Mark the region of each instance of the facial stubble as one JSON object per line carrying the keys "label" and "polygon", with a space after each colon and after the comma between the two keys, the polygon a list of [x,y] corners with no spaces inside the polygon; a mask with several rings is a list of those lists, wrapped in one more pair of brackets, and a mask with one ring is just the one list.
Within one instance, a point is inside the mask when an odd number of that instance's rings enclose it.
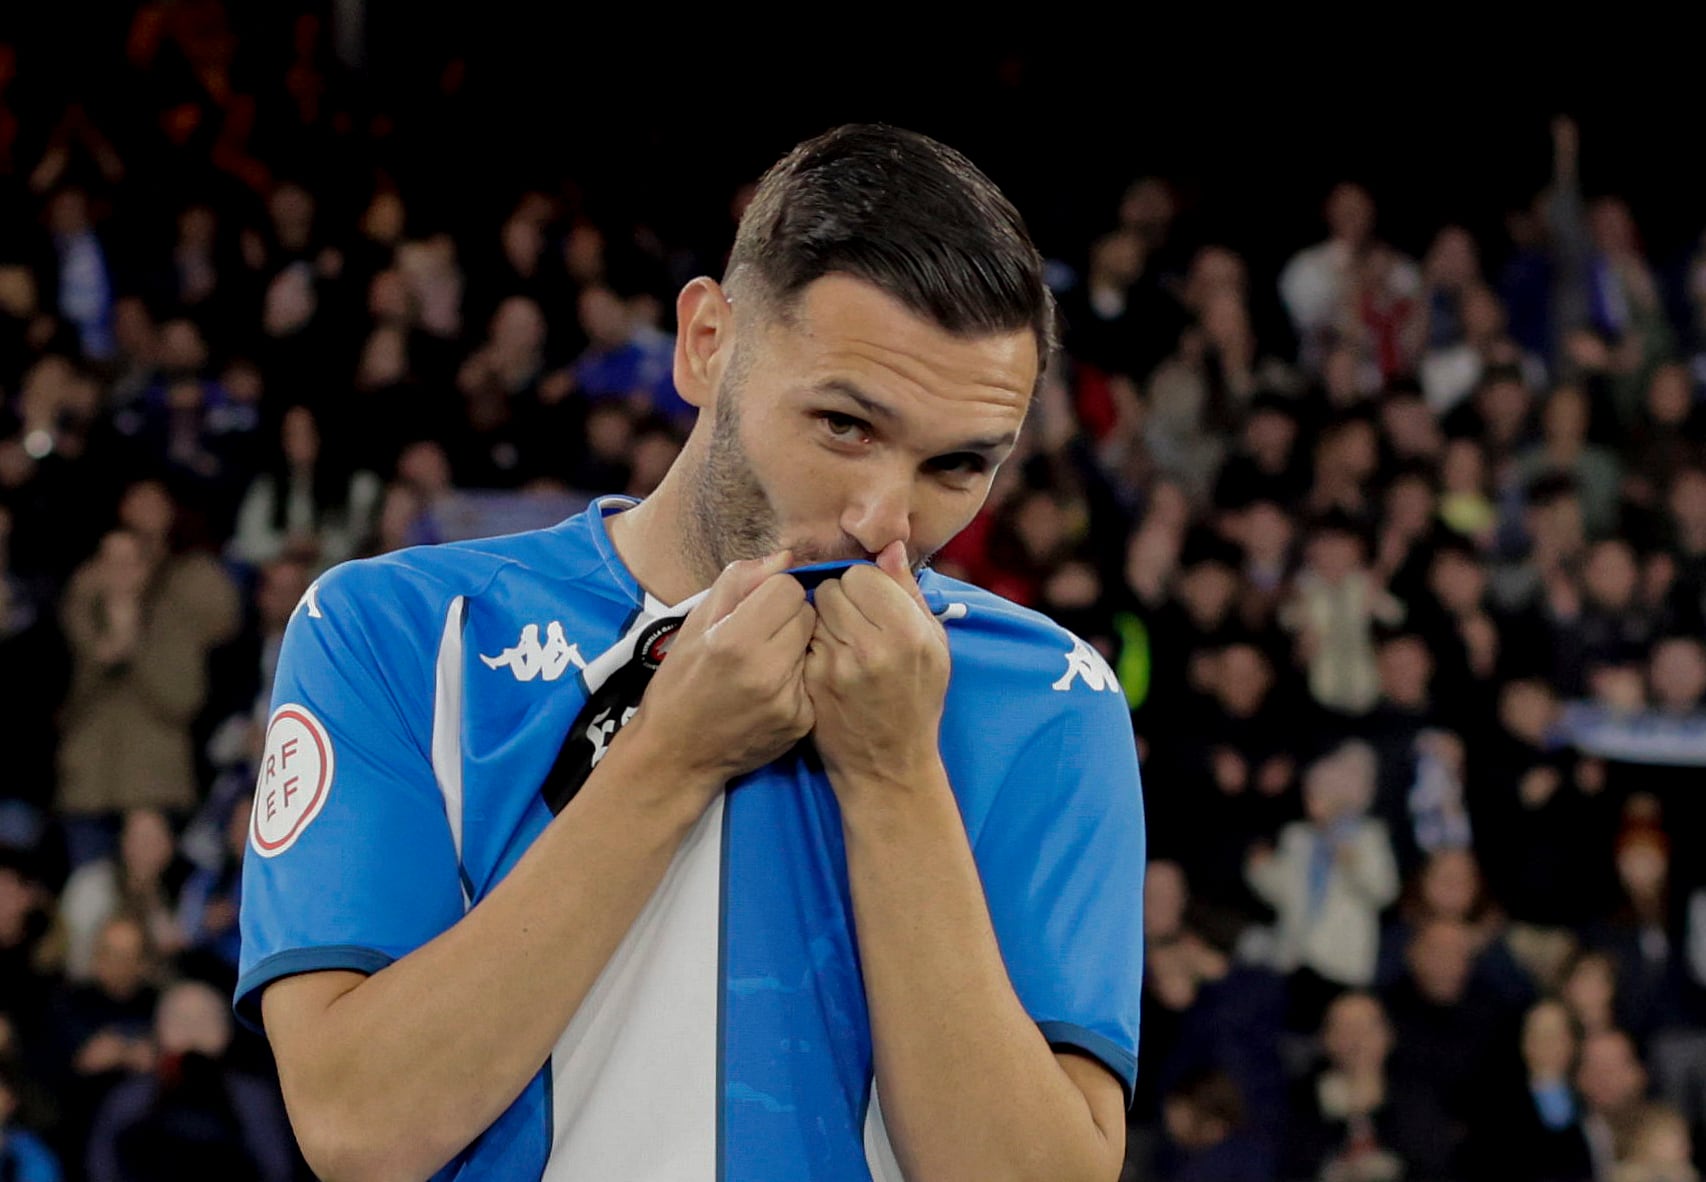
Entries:
{"label": "facial stubble", "polygon": [[690,510],[693,526],[685,540],[702,581],[708,584],[731,562],[764,557],[780,548],[775,510],[753,471],[740,437],[739,395],[743,368],[738,356],[720,385],[713,414],[713,428],[706,455],[692,488]]}
{"label": "facial stubble", "polygon": [[[748,367],[739,350],[719,386],[706,457],[692,486],[689,510],[693,525],[686,539],[691,561],[704,585],[709,585],[730,562],[762,558],[777,551],[783,545],[774,504],[756,476],[742,440],[740,403]],[[790,543],[794,565],[869,557],[852,539],[844,539],[848,545],[830,551],[806,541],[795,540]],[[928,565],[929,555],[912,563],[915,576]]]}

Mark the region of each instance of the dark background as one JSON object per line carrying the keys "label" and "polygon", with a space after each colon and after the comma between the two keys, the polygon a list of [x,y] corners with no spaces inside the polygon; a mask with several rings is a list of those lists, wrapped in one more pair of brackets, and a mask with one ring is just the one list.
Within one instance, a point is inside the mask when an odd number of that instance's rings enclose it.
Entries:
{"label": "dark background", "polygon": [[[1699,159],[1706,100],[1699,16],[1675,13],[1660,20],[1602,5],[1579,19],[1549,9],[1516,27],[1490,8],[1466,15],[1375,6],[1333,18],[1255,17],[1228,10],[1100,19],[1042,12],[954,29],[834,8],[803,8],[758,19],[718,10],[624,16],[578,4],[484,3],[440,4],[369,0],[358,109],[404,122],[458,150],[461,191],[439,195],[461,217],[484,217],[523,186],[598,181],[581,192],[591,215],[644,221],[670,243],[715,240],[731,192],[799,140],[843,120],[881,120],[917,128],[961,148],[1015,198],[1046,253],[1072,261],[1111,222],[1120,190],[1138,175],[1164,175],[1179,185],[1186,223],[1243,250],[1259,274],[1319,234],[1319,199],[1337,179],[1359,179],[1374,189],[1387,238],[1418,256],[1443,219],[1465,222],[1495,261],[1503,241],[1502,213],[1526,204],[1547,179],[1550,118],[1569,112],[1582,127],[1584,187],[1591,196],[1615,187],[1630,200],[1660,269],[1691,248],[1706,210],[1706,171]],[[132,4],[84,2],[0,5],[0,33],[55,57],[54,84],[109,104],[122,102],[103,63],[118,58]],[[247,53],[287,51],[289,23],[302,5],[265,1],[231,6],[229,17]],[[448,62],[464,63],[454,103],[444,103]]]}

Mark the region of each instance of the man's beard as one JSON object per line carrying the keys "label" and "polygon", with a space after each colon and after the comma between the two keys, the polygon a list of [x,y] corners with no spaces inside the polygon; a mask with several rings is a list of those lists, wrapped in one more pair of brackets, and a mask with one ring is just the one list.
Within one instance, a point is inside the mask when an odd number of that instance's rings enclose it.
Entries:
{"label": "man's beard", "polygon": [[[691,525],[686,542],[701,580],[708,586],[730,562],[763,558],[783,547],[775,507],[754,472],[740,436],[739,404],[742,368],[737,357],[718,393],[707,454],[689,493]],[[788,542],[793,565],[872,557],[853,539],[844,535],[840,547],[824,547],[800,538]],[[928,564],[928,555],[913,563],[915,575]]]}
{"label": "man's beard", "polygon": [[691,527],[686,540],[702,579],[713,580],[730,562],[764,557],[780,549],[775,510],[752,469],[740,437],[737,361],[724,381],[717,398],[708,453],[690,492]]}

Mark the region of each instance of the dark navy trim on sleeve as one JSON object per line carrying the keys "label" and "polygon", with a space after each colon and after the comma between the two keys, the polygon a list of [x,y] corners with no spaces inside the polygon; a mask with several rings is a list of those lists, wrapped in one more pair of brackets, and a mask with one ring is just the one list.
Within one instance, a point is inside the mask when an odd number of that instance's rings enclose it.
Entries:
{"label": "dark navy trim on sleeve", "polygon": [[264,1033],[261,1021],[260,996],[265,986],[282,977],[323,970],[349,970],[371,975],[394,962],[394,957],[370,948],[353,945],[334,945],[286,950],[264,958],[239,980],[235,992],[235,1014],[244,1025],[257,1033]]}
{"label": "dark navy trim on sleeve", "polygon": [[1134,1099],[1136,1071],[1136,1056],[1108,1038],[1072,1023],[1053,1021],[1041,1021],[1036,1024],[1051,1047],[1063,1047],[1084,1052],[1110,1069],[1120,1081],[1125,1093],[1126,1105],[1129,1110]]}

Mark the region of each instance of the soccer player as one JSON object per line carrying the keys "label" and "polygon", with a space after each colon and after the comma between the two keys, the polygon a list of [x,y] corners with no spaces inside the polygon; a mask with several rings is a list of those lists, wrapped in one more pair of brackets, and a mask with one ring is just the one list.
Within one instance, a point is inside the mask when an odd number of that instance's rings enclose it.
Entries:
{"label": "soccer player", "polygon": [[[913,132],[853,125],[800,145],[768,173],[742,222],[724,283],[696,278],[679,294],[674,383],[701,415],[680,460],[643,503],[608,497],[556,527],[511,537],[411,550],[337,567],[306,594],[286,632],[242,884],[240,1016],[265,1025],[302,1149],[324,1178],[588,1179],[604,1182],[1015,1179],[1110,1182],[1119,1174],[1138,1032],[1144,832],[1134,741],[1123,694],[1096,652],[1041,616],[925,569],[928,558],[974,517],[1018,435],[1052,341],[1052,309],[1039,258],[1011,204],[960,154]],[[791,570],[847,559],[841,576],[814,583]]]}

